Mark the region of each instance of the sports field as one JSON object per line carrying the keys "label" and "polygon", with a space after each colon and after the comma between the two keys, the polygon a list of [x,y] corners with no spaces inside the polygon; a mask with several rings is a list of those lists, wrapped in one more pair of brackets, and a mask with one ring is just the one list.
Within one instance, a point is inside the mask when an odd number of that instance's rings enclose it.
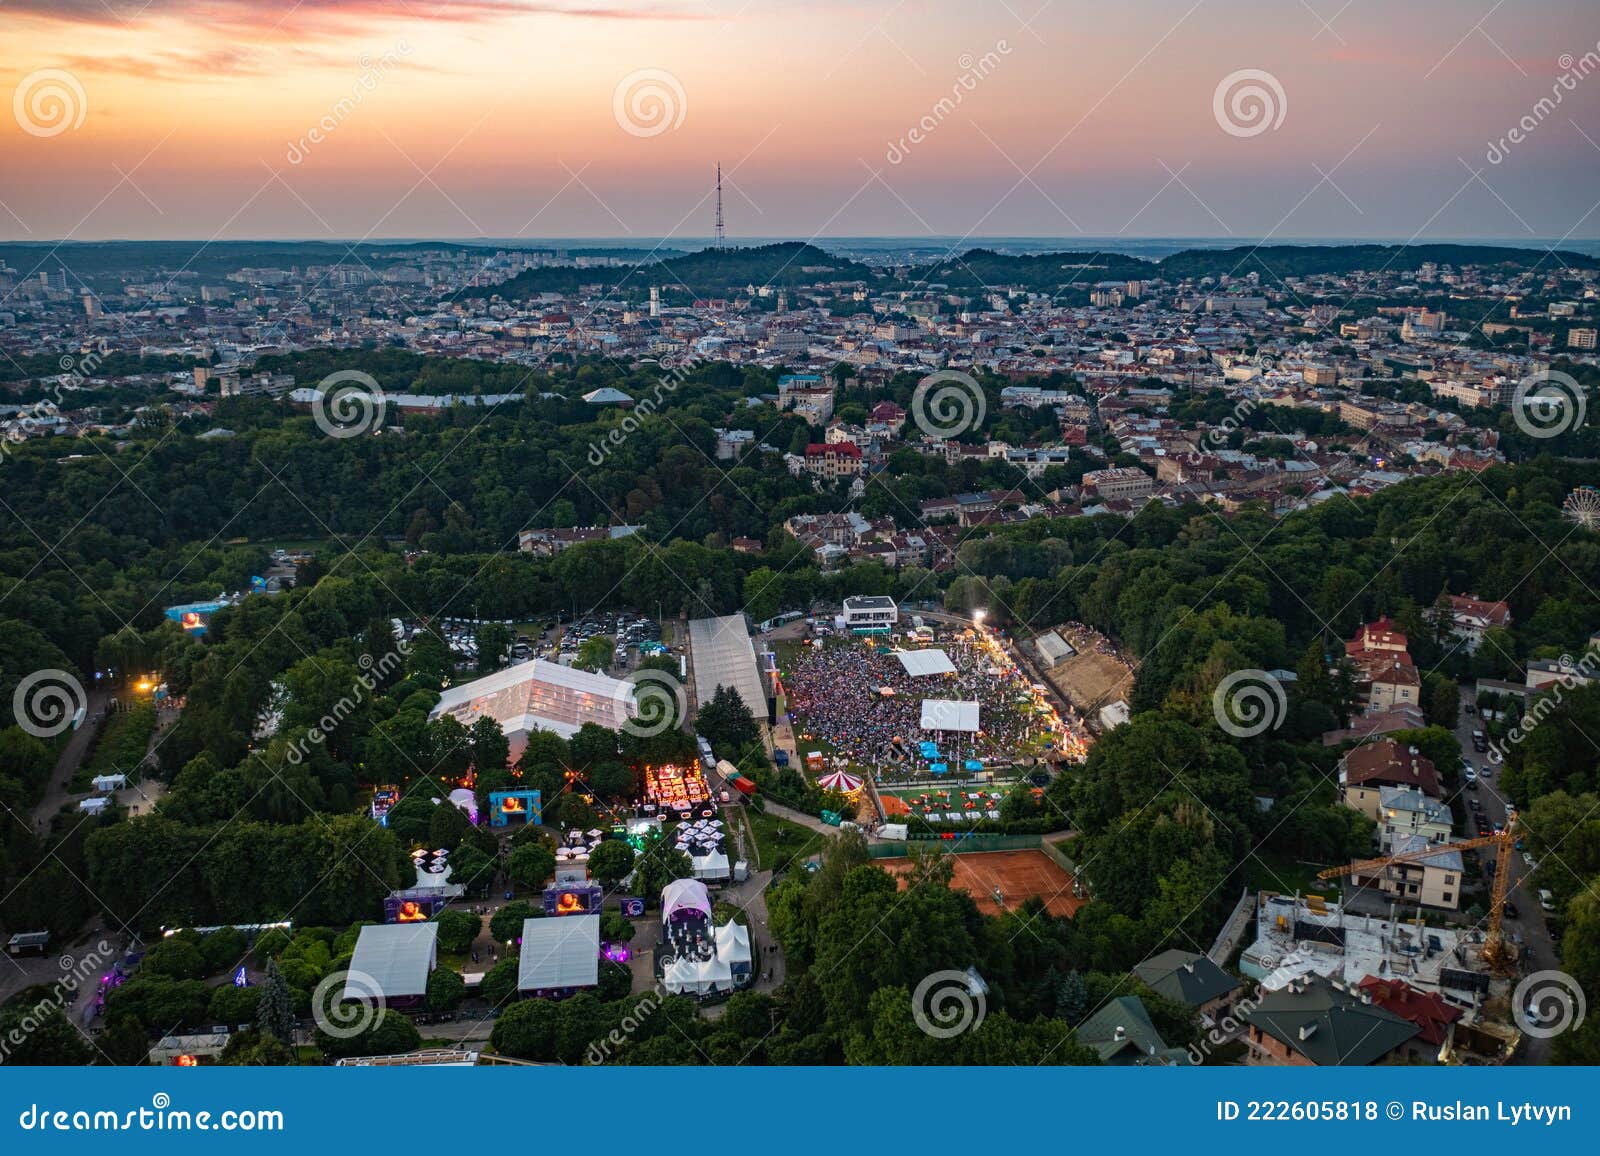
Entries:
{"label": "sports field", "polygon": [[[1000,914],[1002,902],[1005,909],[1014,909],[1028,898],[1037,897],[1043,900],[1049,913],[1058,916],[1072,916],[1086,901],[1073,894],[1073,877],[1046,854],[1037,850],[959,853],[952,857],[955,865],[950,887],[967,891],[981,912],[991,915]],[[911,861],[905,858],[875,860],[875,864],[899,876],[902,889],[908,886]],[[1000,899],[997,903],[995,891],[998,887]]]}

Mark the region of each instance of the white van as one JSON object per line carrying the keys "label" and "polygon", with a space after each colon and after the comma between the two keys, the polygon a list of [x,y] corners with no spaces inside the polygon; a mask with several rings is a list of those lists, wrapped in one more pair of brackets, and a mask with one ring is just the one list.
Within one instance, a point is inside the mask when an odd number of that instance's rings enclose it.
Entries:
{"label": "white van", "polygon": [[1540,889],[1538,892],[1538,897],[1542,911],[1549,913],[1556,910],[1553,894],[1547,889]]}

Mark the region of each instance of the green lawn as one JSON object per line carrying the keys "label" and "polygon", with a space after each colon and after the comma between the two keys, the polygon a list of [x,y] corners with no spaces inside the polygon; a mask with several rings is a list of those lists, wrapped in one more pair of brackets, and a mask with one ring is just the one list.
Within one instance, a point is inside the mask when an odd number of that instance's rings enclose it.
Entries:
{"label": "green lawn", "polygon": [[1298,889],[1302,894],[1315,893],[1336,900],[1340,893],[1339,880],[1320,881],[1315,877],[1320,867],[1301,863],[1290,857],[1278,853],[1259,850],[1245,861],[1247,886],[1253,891],[1264,889],[1289,894]]}
{"label": "green lawn", "polygon": [[823,835],[799,824],[749,808],[746,813],[753,834],[758,862],[754,868],[760,870],[776,870],[788,865],[802,861],[822,848]]}

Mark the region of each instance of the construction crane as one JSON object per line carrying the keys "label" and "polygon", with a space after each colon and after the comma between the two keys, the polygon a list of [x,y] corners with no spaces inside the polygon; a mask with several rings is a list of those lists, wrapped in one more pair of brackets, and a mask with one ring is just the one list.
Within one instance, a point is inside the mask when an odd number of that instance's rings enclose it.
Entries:
{"label": "construction crane", "polygon": [[1502,933],[1502,914],[1508,891],[1510,860],[1515,848],[1515,812],[1508,812],[1506,824],[1498,833],[1373,859],[1357,861],[1345,866],[1331,868],[1318,872],[1318,879],[1328,880],[1349,876],[1375,876],[1389,867],[1425,861],[1447,851],[1465,851],[1491,846],[1497,847],[1492,888],[1489,925],[1482,956],[1497,975],[1515,974],[1516,954]]}

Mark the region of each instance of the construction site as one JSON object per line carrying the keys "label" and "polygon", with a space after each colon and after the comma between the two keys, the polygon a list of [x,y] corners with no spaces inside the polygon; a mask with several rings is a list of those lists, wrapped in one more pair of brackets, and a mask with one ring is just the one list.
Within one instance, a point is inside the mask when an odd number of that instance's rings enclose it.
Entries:
{"label": "construction site", "polygon": [[1457,1062],[1503,1062],[1514,1049],[1521,1035],[1510,1022],[1510,980],[1496,973],[1492,935],[1487,930],[1430,925],[1420,918],[1404,919],[1349,911],[1316,895],[1286,895],[1263,890],[1256,898],[1256,939],[1239,957],[1239,971],[1256,981],[1264,992],[1293,991],[1318,977],[1363,998],[1377,985],[1405,984],[1422,998],[1433,997],[1460,1013],[1450,1025],[1449,1045]]}

